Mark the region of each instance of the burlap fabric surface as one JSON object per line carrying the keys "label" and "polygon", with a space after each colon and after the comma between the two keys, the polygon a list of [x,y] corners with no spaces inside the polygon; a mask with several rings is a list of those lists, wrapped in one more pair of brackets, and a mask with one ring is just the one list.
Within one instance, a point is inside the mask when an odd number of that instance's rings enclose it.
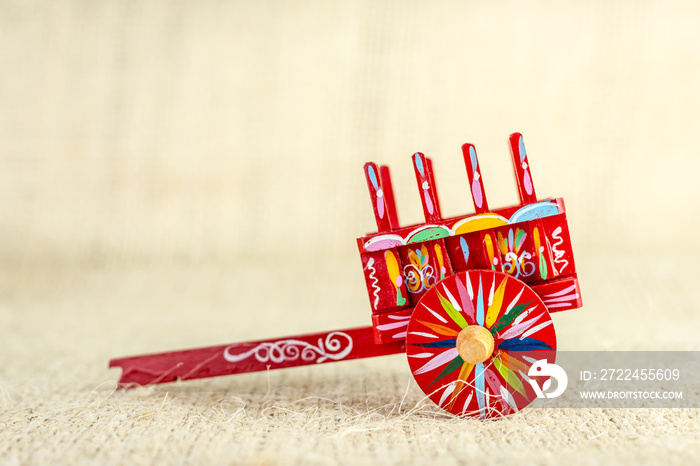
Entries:
{"label": "burlap fabric surface", "polygon": [[5,2],[0,7],[0,464],[168,464],[346,464],[643,463],[690,464],[699,461],[697,409],[530,409],[498,421],[461,420],[440,413],[414,385],[403,355],[115,392],[117,372],[106,369],[110,357],[363,325],[369,323],[369,308],[354,239],[374,228],[361,165],[370,159],[392,166],[402,224],[418,222],[422,218],[409,156],[419,149],[434,159],[444,214],[454,215],[472,210],[459,147],[464,141],[477,144],[490,205],[503,206],[517,202],[506,142],[509,131],[524,132],[538,195],[565,197],[586,307],[554,316],[560,349],[699,349],[700,299],[697,292],[700,144],[700,12],[693,2],[484,3],[460,2]]}

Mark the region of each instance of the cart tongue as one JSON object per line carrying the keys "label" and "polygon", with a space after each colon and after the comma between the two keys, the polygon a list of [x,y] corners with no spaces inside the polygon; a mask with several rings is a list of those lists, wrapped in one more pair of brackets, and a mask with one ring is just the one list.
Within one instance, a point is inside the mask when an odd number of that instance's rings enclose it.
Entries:
{"label": "cart tongue", "polygon": [[114,359],[110,361],[109,367],[121,367],[123,371],[118,384],[122,387],[155,384],[242,373],[269,370],[379,356],[405,352],[405,343],[375,344],[372,326],[357,328],[273,339],[146,355]]}

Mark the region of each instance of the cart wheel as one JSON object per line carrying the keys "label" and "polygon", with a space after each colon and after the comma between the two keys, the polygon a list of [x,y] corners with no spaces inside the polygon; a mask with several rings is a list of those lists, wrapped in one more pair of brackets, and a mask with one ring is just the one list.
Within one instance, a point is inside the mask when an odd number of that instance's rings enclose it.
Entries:
{"label": "cart wheel", "polygon": [[409,322],[406,340],[408,362],[416,382],[427,396],[440,407],[456,415],[486,418],[501,416],[517,411],[528,405],[537,396],[528,376],[529,367],[542,358],[553,364],[556,354],[556,337],[550,314],[539,296],[523,282],[503,273],[487,270],[473,270],[454,274],[439,282],[422,297],[415,309]]}

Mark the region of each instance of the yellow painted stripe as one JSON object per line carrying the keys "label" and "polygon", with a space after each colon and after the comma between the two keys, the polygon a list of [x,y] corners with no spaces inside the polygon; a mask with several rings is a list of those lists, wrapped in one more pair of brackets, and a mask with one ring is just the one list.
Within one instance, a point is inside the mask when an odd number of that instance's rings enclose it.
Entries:
{"label": "yellow painted stripe", "polygon": [[500,313],[501,307],[503,302],[504,294],[507,279],[505,276],[498,286],[494,293],[492,303],[489,307],[486,316],[485,320],[485,324],[487,329],[492,327]]}
{"label": "yellow painted stripe", "polygon": [[450,402],[448,406],[448,410],[451,410],[456,400],[458,395],[461,391],[465,385],[467,379],[471,373],[475,365],[467,363],[464,363],[460,371],[456,385],[451,396]]}

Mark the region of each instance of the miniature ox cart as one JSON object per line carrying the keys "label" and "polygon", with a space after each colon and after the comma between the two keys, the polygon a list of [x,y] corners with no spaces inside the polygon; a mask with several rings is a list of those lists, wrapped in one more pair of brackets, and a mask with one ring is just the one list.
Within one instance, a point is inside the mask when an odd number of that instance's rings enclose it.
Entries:
{"label": "miniature ox cart", "polygon": [[556,352],[556,339],[550,313],[582,307],[563,199],[537,200],[522,136],[517,132],[509,138],[521,203],[517,206],[489,211],[475,149],[470,143],[462,148],[476,214],[448,219],[442,219],[430,160],[418,152],[412,157],[426,223],[403,228],[398,225],[388,167],[367,163],[364,167],[378,231],[357,240],[372,311],[372,326],[291,337],[111,360],[110,367],[123,367],[121,386],[141,385],[371,357],[406,352],[413,377],[424,392],[439,406],[454,414],[487,417],[515,412],[528,404],[536,396],[528,370],[541,358],[553,363]]}

